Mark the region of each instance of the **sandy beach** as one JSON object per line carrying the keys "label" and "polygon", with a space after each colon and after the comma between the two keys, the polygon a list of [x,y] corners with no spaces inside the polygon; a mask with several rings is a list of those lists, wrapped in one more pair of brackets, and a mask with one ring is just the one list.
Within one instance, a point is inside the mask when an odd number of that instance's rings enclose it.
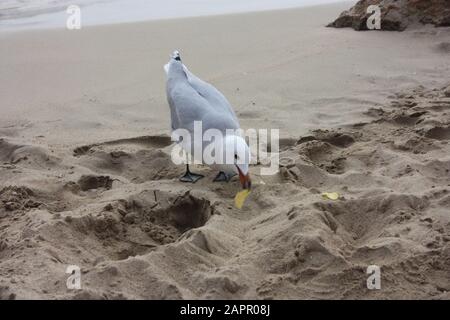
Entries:
{"label": "sandy beach", "polygon": [[[85,27],[80,30],[38,30],[0,31],[0,299],[401,299],[450,299],[450,28],[419,27],[400,32],[362,32],[324,27],[352,3],[342,3],[304,8]],[[181,51],[188,68],[221,90],[234,106],[243,128],[280,129],[281,158],[293,159],[274,176],[259,176],[259,165],[252,166],[254,189],[241,211],[232,205],[239,182],[211,183],[216,173],[201,165],[195,169],[207,177],[189,186],[177,180],[185,168],[171,163],[170,118],[166,99],[164,66],[174,48]],[[82,290],[71,290],[66,287],[66,269],[70,264],[82,267]],[[382,289],[368,291],[366,268],[370,265],[381,266]],[[338,192],[339,200],[323,199],[322,192]]]}

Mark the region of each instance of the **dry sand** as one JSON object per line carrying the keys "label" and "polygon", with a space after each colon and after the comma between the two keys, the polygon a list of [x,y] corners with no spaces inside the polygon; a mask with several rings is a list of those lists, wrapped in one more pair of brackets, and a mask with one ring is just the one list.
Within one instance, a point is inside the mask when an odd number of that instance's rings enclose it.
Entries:
{"label": "dry sand", "polygon": [[[43,30],[0,33],[0,298],[100,298],[155,299],[224,298],[265,299],[356,298],[450,298],[450,144],[450,89],[442,89],[450,84],[450,28],[422,28],[399,33],[360,32],[323,27],[349,5],[342,4],[291,10],[83,28],[79,31]],[[257,176],[258,168],[253,167],[255,187],[242,211],[232,207],[238,183],[218,184],[210,182],[216,173],[202,167],[196,168],[208,177],[193,185],[181,184],[176,178],[184,169],[170,163],[169,114],[165,98],[163,65],[174,48],[181,50],[185,62],[195,73],[216,85],[232,102],[244,128],[281,128],[283,158],[294,159],[275,176]],[[65,270],[69,264],[82,267],[82,290],[67,290]],[[382,267],[382,290],[366,289],[366,267],[373,264]],[[338,192],[342,197],[335,201],[322,199],[321,192]]]}

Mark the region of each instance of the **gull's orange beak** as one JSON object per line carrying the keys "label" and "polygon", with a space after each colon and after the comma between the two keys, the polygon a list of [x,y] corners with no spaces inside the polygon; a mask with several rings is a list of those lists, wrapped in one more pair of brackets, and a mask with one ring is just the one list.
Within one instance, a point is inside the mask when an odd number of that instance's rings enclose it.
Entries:
{"label": "gull's orange beak", "polygon": [[240,182],[244,190],[245,189],[250,190],[251,188],[251,181],[250,176],[249,174],[245,175],[242,172],[238,166],[236,166],[239,173],[239,176]]}

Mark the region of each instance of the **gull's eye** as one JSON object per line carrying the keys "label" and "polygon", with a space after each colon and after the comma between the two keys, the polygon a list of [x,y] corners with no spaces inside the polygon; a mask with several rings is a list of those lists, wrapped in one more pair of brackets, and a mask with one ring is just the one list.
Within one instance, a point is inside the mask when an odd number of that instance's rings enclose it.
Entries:
{"label": "gull's eye", "polygon": [[238,160],[238,157],[236,153],[234,156],[235,161],[236,160]]}

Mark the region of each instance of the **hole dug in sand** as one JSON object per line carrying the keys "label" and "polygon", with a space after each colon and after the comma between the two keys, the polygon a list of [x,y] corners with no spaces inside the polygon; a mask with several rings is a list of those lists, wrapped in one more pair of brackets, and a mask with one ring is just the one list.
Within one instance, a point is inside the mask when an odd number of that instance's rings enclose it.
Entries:
{"label": "hole dug in sand", "polygon": [[31,189],[24,187],[9,186],[4,188],[0,190],[0,209],[3,206],[6,211],[12,211],[29,209],[38,207],[42,204],[33,200],[34,194]]}
{"label": "hole dug in sand", "polygon": [[113,180],[108,176],[107,176],[82,175],[78,181],[79,188],[83,191],[85,191],[93,189],[104,188],[108,190],[111,189]]}
{"label": "hole dug in sand", "polygon": [[170,219],[180,232],[184,232],[188,230],[193,228],[197,228],[203,226],[211,216],[211,208],[209,200],[197,198],[193,196],[187,191],[183,196],[176,198],[172,206],[168,209],[166,209]]}
{"label": "hole dug in sand", "polygon": [[[98,257],[107,260],[124,260],[131,256],[142,255],[154,250],[159,246],[175,242],[185,232],[191,229],[203,226],[208,220],[211,215],[212,209],[209,200],[193,195],[188,192],[182,194],[150,190],[133,195],[126,200],[119,200],[108,204],[96,214],[91,214],[76,218],[70,217],[65,218],[73,238],[83,239],[81,246],[87,248],[95,248]],[[68,242],[74,243],[69,237]]]}

